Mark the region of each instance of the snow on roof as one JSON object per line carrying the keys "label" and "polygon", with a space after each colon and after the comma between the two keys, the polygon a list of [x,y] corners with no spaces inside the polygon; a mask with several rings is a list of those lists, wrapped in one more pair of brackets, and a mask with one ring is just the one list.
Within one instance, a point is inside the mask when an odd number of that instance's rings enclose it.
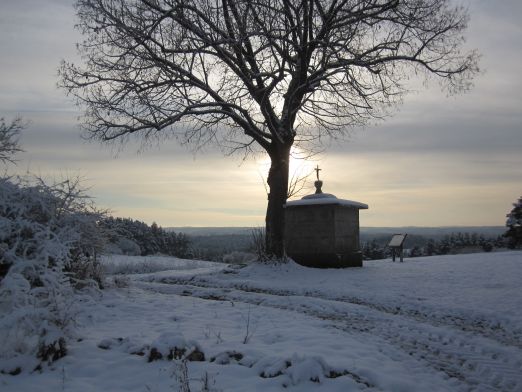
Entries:
{"label": "snow on roof", "polygon": [[322,193],[320,194],[308,195],[299,200],[289,201],[283,207],[303,206],[310,205],[330,205],[332,204],[361,209],[368,209],[368,205],[360,202],[343,199],[340,199],[335,196],[331,194]]}

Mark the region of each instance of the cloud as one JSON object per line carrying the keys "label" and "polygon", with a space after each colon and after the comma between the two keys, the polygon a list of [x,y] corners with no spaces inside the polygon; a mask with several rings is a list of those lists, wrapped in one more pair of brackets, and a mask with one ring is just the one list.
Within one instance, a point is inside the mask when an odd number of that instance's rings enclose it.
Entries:
{"label": "cloud", "polygon": [[77,58],[74,42],[80,41],[81,36],[73,27],[75,22],[72,1],[34,0],[8,0],[2,2],[2,13],[0,17],[0,46],[1,50],[0,63],[0,110],[4,111],[49,110],[72,108],[71,102],[56,87],[56,77],[58,64],[62,58]]}
{"label": "cloud", "polygon": [[[448,98],[433,81],[427,89],[417,80],[411,80],[411,87],[419,91],[408,95],[396,114],[378,125],[356,130],[347,142],[334,143],[318,158],[325,191],[370,204],[370,209],[361,213],[362,225],[398,225],[503,224],[504,217],[511,204],[522,193],[522,153],[522,79],[519,68],[522,61],[522,28],[518,17],[522,12],[522,2],[515,0],[496,2],[488,0],[466,0],[471,16],[467,47],[478,48],[483,55],[481,66],[485,72],[476,78],[474,90],[466,94]],[[75,21],[72,0],[3,0],[0,18],[0,115],[8,119],[20,114],[32,122],[21,138],[25,152],[16,170],[21,173],[27,170],[50,176],[79,173],[83,175],[100,205],[111,208],[117,214],[169,226],[191,225],[242,226],[263,224],[266,195],[260,176],[266,169],[266,165],[226,158],[216,149],[209,149],[195,155],[171,139],[138,153],[139,143],[130,142],[118,154],[118,148],[81,140],[77,122],[78,111],[64,93],[56,88],[56,70],[61,59],[78,60],[74,45],[83,38],[72,28]]]}

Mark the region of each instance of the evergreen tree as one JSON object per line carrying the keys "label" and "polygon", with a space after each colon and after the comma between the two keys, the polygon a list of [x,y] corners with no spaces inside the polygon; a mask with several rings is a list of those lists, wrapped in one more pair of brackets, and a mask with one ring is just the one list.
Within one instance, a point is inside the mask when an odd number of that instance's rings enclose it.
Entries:
{"label": "evergreen tree", "polygon": [[451,241],[450,243],[451,238],[449,236],[445,236],[437,245],[436,254],[443,255],[445,255],[449,253],[451,249]]}
{"label": "evergreen tree", "polygon": [[520,197],[516,203],[513,203],[513,208],[509,214],[507,214],[507,218],[506,225],[508,228],[507,232],[503,235],[508,239],[508,247],[513,249],[515,248],[522,247],[522,197]]}
{"label": "evergreen tree", "polygon": [[142,256],[156,254],[164,254],[179,257],[188,257],[190,241],[186,235],[182,233],[168,232],[154,222],[149,227],[146,223],[128,218],[119,218],[107,217],[99,223],[108,233],[109,242],[122,246],[122,240],[135,244],[139,249]]}
{"label": "evergreen tree", "polygon": [[494,245],[494,241],[490,239],[486,239],[483,235],[480,235],[479,238],[479,245],[485,253],[486,252],[491,252],[493,249]]}
{"label": "evergreen tree", "polygon": [[386,256],[386,252],[384,248],[378,244],[376,240],[375,239],[370,242],[366,242],[363,247],[363,258],[366,260],[375,260],[384,259]]}
{"label": "evergreen tree", "polygon": [[436,253],[436,247],[435,243],[431,238],[426,245],[425,250],[426,251],[424,251],[427,256],[431,256]]}
{"label": "evergreen tree", "polygon": [[416,245],[410,250],[409,255],[409,257],[418,257],[422,256],[422,251],[420,247]]}

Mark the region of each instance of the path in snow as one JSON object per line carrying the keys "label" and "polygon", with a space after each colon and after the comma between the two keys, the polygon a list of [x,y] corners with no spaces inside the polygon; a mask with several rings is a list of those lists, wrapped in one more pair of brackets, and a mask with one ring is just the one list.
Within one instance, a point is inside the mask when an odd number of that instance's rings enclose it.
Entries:
{"label": "path in snow", "polygon": [[457,316],[426,313],[424,309],[403,309],[354,297],[329,297],[318,292],[308,292],[303,295],[290,291],[265,289],[237,283],[224,284],[213,280],[164,277],[151,282],[137,281],[137,285],[144,289],[175,295],[192,296],[209,300],[239,302],[303,313],[307,315],[327,321],[331,327],[349,334],[361,334],[361,341],[382,342],[384,352],[388,353],[395,362],[410,356],[427,368],[440,372],[453,379],[456,391],[522,391],[522,341],[519,330],[512,330],[477,319],[467,318],[461,315]]}

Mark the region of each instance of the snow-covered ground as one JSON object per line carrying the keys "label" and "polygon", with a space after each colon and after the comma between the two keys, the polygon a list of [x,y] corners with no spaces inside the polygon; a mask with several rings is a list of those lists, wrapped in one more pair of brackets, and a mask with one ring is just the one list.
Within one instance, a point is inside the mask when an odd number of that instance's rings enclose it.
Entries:
{"label": "snow-covered ground", "polygon": [[[333,270],[308,269],[292,263],[277,266],[253,265],[242,268],[206,262],[161,258],[114,257],[105,260],[108,272],[126,275],[108,275],[108,281],[118,282],[106,289],[98,302],[87,305],[79,318],[79,337],[69,345],[69,354],[41,372],[24,372],[17,376],[0,375],[0,391],[187,391],[183,380],[188,380],[191,391],[389,391],[522,391],[522,251],[406,259],[404,263],[385,261],[368,261],[359,269]],[[165,358],[174,347],[186,356],[204,361],[169,361]],[[149,362],[160,355],[164,358]]]}

